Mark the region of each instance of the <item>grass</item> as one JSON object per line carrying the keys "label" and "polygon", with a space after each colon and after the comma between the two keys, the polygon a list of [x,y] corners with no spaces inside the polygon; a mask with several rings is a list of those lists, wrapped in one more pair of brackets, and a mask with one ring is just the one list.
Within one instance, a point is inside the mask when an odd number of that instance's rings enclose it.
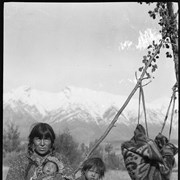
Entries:
{"label": "grass", "polygon": [[105,176],[103,180],[112,180],[110,179],[117,180],[131,180],[127,172],[128,171],[108,171],[105,175]]}
{"label": "grass", "polygon": [[[110,179],[117,180],[131,180],[130,176],[129,176],[127,171],[108,171],[105,176],[103,180],[112,180]],[[178,172],[172,172],[171,180],[178,180]]]}
{"label": "grass", "polygon": [[[113,180],[111,179],[116,180],[131,180],[127,172],[128,171],[107,171],[103,180]],[[1,180],[5,180],[8,170],[8,167],[3,166],[3,179]],[[171,180],[178,180],[178,172],[173,172],[172,175]]]}
{"label": "grass", "polygon": [[7,173],[9,168],[5,166],[3,166],[3,179],[1,180],[5,180],[6,178]]}

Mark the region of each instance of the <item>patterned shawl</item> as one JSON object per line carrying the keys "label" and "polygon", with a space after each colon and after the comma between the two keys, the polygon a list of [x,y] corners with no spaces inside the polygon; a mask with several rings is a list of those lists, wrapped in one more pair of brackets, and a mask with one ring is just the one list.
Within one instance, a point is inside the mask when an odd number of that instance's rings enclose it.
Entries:
{"label": "patterned shawl", "polygon": [[[130,141],[128,141],[124,142],[121,146],[122,153],[124,160],[125,165],[130,176],[132,180],[169,180],[173,166],[174,160],[174,156],[177,152],[177,148],[172,144],[167,141],[164,141],[165,136],[159,134],[154,141],[150,139],[146,136],[144,127],[142,125],[138,124],[134,132],[134,136],[132,137]],[[159,146],[158,142],[162,142]]]}
{"label": "patterned shawl", "polygon": [[58,174],[63,177],[69,176],[72,174],[73,170],[69,164],[67,159],[63,156],[58,153],[56,153],[50,154],[44,157],[41,157],[36,154],[30,155],[28,153],[25,153],[21,154],[14,160],[10,166],[8,173],[6,177],[6,180],[28,180],[32,179],[32,177],[36,178],[41,175],[42,175],[42,168],[44,163],[49,160],[56,162],[56,163],[58,166],[59,171]]}

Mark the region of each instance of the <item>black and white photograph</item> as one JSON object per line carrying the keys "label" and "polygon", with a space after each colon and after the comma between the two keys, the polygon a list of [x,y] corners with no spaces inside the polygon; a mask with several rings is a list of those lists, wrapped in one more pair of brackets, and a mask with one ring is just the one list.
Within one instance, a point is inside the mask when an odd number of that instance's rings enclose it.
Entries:
{"label": "black and white photograph", "polygon": [[179,99],[178,95],[179,89],[179,55],[178,47],[179,15],[178,2],[3,2],[3,9],[3,180],[148,180],[178,180],[178,163]]}

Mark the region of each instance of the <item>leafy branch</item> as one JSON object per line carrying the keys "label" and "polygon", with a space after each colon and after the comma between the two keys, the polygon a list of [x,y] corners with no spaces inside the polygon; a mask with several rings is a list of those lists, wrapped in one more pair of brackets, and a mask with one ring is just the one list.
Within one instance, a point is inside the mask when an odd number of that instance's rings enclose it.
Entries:
{"label": "leafy branch", "polygon": [[[162,37],[161,42],[162,40],[163,44],[162,48],[166,48],[167,49],[166,53],[166,57],[169,58],[173,58],[175,66],[175,72],[177,83],[178,81],[179,72],[178,65],[178,30],[177,21],[178,11],[175,13],[174,14],[173,6],[172,2],[157,2],[156,5],[156,7],[152,10],[148,12],[151,18],[156,19],[158,16],[159,18],[159,22],[157,23],[161,26],[161,30],[159,32],[161,33]],[[155,43],[155,41],[154,41],[151,43],[153,44],[148,47],[149,51],[148,50],[148,55],[143,57],[143,61],[142,61],[146,66],[147,60],[153,53],[157,46]],[[150,64],[151,68],[152,66],[151,73],[155,72],[155,71],[158,67],[156,63],[156,62],[159,57],[160,56],[156,56],[153,61],[155,63]],[[144,2],[150,5],[153,2]],[[141,72],[143,68],[144,67],[140,67],[139,70]],[[138,2],[141,4],[142,4],[142,2]],[[150,74],[147,75],[150,77]],[[170,53],[171,48],[172,50]]]}

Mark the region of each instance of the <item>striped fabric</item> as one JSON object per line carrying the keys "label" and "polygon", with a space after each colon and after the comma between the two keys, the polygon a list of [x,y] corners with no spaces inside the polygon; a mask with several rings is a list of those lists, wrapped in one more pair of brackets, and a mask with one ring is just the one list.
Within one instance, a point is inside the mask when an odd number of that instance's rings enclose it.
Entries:
{"label": "striped fabric", "polygon": [[[121,146],[122,153],[124,160],[125,165],[130,176],[132,180],[170,180],[170,176],[172,171],[173,165],[175,161],[174,156],[177,152],[177,148],[172,144],[167,141],[162,141],[160,140],[166,137],[164,136],[159,134],[154,141],[150,139],[146,136],[144,127],[143,126],[139,124],[136,128],[134,132],[134,136],[132,137],[130,141],[128,141],[124,142]],[[158,142],[161,142],[161,145],[158,144]]]}

